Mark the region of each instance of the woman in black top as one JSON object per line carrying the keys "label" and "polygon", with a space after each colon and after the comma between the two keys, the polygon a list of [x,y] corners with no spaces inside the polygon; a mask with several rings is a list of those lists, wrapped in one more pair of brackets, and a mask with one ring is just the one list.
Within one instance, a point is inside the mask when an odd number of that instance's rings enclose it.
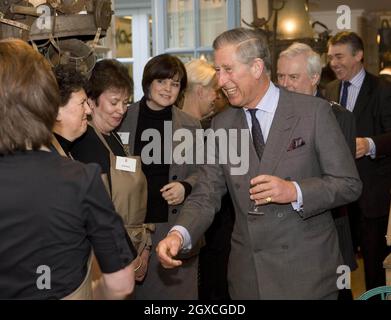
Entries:
{"label": "woman in black top", "polygon": [[84,165],[60,156],[49,149],[52,138],[51,130],[57,115],[59,102],[59,92],[55,77],[48,62],[36,51],[23,41],[14,39],[0,41],[0,193],[0,299],[59,299],[67,296],[81,288],[79,298],[90,298],[91,289],[84,280],[87,273],[87,262],[93,248],[104,276],[94,284],[93,298],[123,298],[133,290],[134,282],[134,268],[131,263],[134,256],[120,218],[116,214],[101,182],[99,168],[93,165]]}
{"label": "woman in black top", "polygon": [[122,144],[120,137],[114,130],[121,122],[128,106],[133,86],[132,81],[125,66],[116,60],[106,59],[97,62],[91,74],[89,81],[87,94],[92,111],[91,118],[85,134],[74,142],[71,152],[74,158],[85,163],[98,163],[102,169],[102,177],[116,209],[123,219],[127,231],[138,252],[136,270],[136,280],[141,281],[145,275],[147,268],[151,243],[149,232],[154,226],[144,224],[146,209],[146,182],[145,177],[141,170],[141,165],[138,157],[130,157]]}
{"label": "woman in black top", "polygon": [[[186,87],[187,83],[186,71],[182,62],[176,57],[166,54],[153,57],[147,64],[144,69],[142,84],[144,93],[144,97],[138,102],[129,107],[126,117],[118,130],[124,137],[131,153],[142,156],[142,168],[147,178],[148,184],[148,196],[146,222],[155,224],[156,229],[152,236],[154,246],[167,235],[180,211],[182,204],[196,182],[194,159],[189,159],[188,163],[178,163],[182,155],[175,154],[175,150],[185,146],[184,150],[191,150],[195,153],[194,139],[182,142],[174,138],[175,133],[186,132],[195,137],[195,132],[200,126],[200,122],[178,109],[175,105]],[[144,282],[136,287],[135,294],[135,299],[197,299],[197,268],[199,247],[195,246],[194,250],[186,257],[184,267],[174,270],[163,269],[158,260],[154,249],[152,252],[149,270]]]}
{"label": "woman in black top", "polygon": [[52,142],[54,149],[62,155],[73,158],[70,152],[73,141],[85,133],[87,126],[87,116],[92,113],[88,104],[87,97],[85,90],[86,84],[86,78],[78,71],[70,65],[59,65],[55,67],[54,71],[60,91],[60,108],[53,128],[54,136]]}

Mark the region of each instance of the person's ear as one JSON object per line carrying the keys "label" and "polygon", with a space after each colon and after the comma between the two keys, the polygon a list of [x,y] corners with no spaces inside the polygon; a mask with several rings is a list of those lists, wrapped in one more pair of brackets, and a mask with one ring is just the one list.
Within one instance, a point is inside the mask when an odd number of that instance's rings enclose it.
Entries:
{"label": "person's ear", "polygon": [[62,117],[63,107],[59,107],[58,112],[56,117],[56,121],[58,122],[62,121]]}
{"label": "person's ear", "polygon": [[362,61],[363,57],[364,54],[362,50],[358,50],[354,55],[355,60],[358,62]]}
{"label": "person's ear", "polygon": [[258,79],[261,77],[264,67],[264,63],[262,59],[258,58],[254,59],[251,69],[252,69],[252,72],[255,78]]}
{"label": "person's ear", "polygon": [[311,81],[312,86],[317,86],[320,80],[320,76],[319,74],[314,74],[311,78],[310,77]]}
{"label": "person's ear", "polygon": [[94,110],[92,109],[96,108],[96,104],[94,100],[90,98],[88,98],[88,104],[91,110]]}

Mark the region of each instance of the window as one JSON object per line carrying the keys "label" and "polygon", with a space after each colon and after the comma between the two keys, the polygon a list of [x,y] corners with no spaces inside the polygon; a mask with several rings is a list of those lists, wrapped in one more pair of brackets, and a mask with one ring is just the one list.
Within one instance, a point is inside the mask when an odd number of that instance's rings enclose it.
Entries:
{"label": "window", "polygon": [[118,10],[119,14],[115,16],[113,25],[115,29],[114,36],[115,45],[113,51],[112,56],[127,66],[129,73],[133,80],[134,84],[134,93],[133,95],[134,101],[138,101],[143,95],[142,87],[141,84],[143,69],[146,63],[152,54],[152,18],[146,9],[133,9],[131,10]]}
{"label": "window", "polygon": [[153,0],[153,9],[155,21],[154,30],[155,50],[156,54],[165,53],[175,54],[185,62],[194,57],[203,57],[208,60],[211,60],[212,54],[212,44],[215,37],[219,34],[228,29],[236,27],[240,25],[240,1],[234,0]]}

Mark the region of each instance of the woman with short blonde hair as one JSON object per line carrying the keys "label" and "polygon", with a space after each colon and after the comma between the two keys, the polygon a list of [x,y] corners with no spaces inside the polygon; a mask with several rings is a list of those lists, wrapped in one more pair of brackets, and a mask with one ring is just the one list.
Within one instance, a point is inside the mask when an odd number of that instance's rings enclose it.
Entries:
{"label": "woman with short blonde hair", "polygon": [[201,59],[195,59],[185,64],[188,80],[188,86],[185,93],[182,105],[182,110],[197,119],[201,120],[209,115],[213,112],[215,99],[216,99],[217,81],[215,69],[205,61]]}

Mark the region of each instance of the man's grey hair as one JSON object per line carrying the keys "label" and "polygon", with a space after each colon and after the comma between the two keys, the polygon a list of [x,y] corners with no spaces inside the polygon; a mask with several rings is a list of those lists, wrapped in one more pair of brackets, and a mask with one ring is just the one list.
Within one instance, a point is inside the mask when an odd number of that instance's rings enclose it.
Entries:
{"label": "man's grey hair", "polygon": [[226,45],[237,45],[236,51],[237,57],[240,62],[247,64],[251,63],[254,59],[259,58],[263,60],[266,72],[269,74],[271,69],[271,58],[270,53],[266,39],[262,32],[258,30],[243,28],[236,28],[224,32],[221,34],[214,40],[213,45],[214,50],[220,49],[222,47]]}
{"label": "man's grey hair", "polygon": [[293,58],[297,56],[302,54],[306,57],[307,65],[307,74],[311,77],[315,75],[321,75],[322,70],[321,59],[319,54],[312,49],[308,44],[295,42],[285,50],[280,53],[279,57]]}

